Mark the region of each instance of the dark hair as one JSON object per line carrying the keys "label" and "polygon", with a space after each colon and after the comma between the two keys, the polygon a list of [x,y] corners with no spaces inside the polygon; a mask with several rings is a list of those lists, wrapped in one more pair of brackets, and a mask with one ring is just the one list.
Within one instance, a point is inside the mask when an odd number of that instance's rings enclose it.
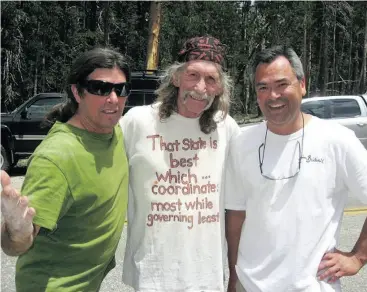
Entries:
{"label": "dark hair", "polygon": [[83,95],[83,89],[79,84],[86,79],[95,69],[104,68],[113,69],[111,68],[117,67],[124,73],[128,82],[130,81],[131,77],[130,70],[126,58],[118,52],[107,48],[95,48],[91,50],[83,53],[73,62],[67,81],[66,89],[67,95],[67,100],[66,102],[56,106],[47,114],[43,123],[43,126],[50,127],[57,121],[66,122],[77,112],[78,104],[71,90],[71,85],[75,84],[80,95]]}
{"label": "dark hair", "polygon": [[252,79],[254,84],[256,70],[257,66],[262,63],[271,63],[277,58],[281,56],[285,57],[289,61],[294,72],[298,80],[302,80],[304,77],[304,72],[301,60],[293,49],[285,46],[273,46],[275,47],[268,48],[261,51],[255,56],[252,69]]}

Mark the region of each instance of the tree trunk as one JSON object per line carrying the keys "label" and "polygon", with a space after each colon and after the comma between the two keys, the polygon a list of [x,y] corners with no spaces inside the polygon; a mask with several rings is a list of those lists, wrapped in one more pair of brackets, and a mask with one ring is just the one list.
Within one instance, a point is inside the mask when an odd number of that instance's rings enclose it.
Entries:
{"label": "tree trunk", "polygon": [[[258,116],[259,118],[262,114],[261,110],[257,101],[256,99],[257,118]],[[261,44],[261,50],[264,50],[265,48],[265,39],[266,38],[262,37]]]}
{"label": "tree trunk", "polygon": [[95,32],[97,27],[97,21],[98,23],[97,16],[97,2],[95,1],[90,1],[89,3],[91,7],[90,10],[89,25],[89,29],[93,32]]}
{"label": "tree trunk", "polygon": [[147,65],[147,70],[155,70],[158,68],[158,64],[159,60],[158,61],[159,54],[158,56],[159,44],[159,37],[161,18],[161,2],[152,1],[150,4],[150,9],[149,38],[147,52],[147,58],[148,56]]}
{"label": "tree trunk", "polygon": [[307,21],[307,13],[305,13],[303,21],[303,41],[302,56],[302,60],[304,71],[305,72],[307,72],[307,36],[307,26],[308,28]]}
{"label": "tree trunk", "polygon": [[46,86],[46,74],[47,74],[45,66],[45,55],[43,55],[42,58],[42,73],[41,78],[42,82],[41,87],[42,92],[45,92]]}
{"label": "tree trunk", "polygon": [[307,68],[307,72],[306,76],[307,76],[306,82],[307,88],[307,93],[306,93],[308,97],[310,97],[311,87],[312,78],[311,74],[312,64],[312,44],[311,35],[309,32],[308,49]]}
{"label": "tree trunk", "polygon": [[349,93],[351,94],[355,94],[359,93],[359,86],[358,82],[355,82],[358,80],[358,76],[359,60],[359,55],[358,48],[355,48],[355,52],[354,63],[353,67],[354,67],[353,77],[351,81],[352,83],[352,88],[353,88],[352,92]]}
{"label": "tree trunk", "polygon": [[347,77],[348,83],[346,87],[346,91],[349,93],[351,93],[353,89],[352,76],[352,68],[353,60],[352,56],[353,40],[353,34],[352,36],[351,34],[350,39],[348,54],[348,75]]}
{"label": "tree trunk", "polygon": [[305,13],[303,21],[303,45],[302,60],[303,66],[306,85],[306,93],[305,98],[309,97],[309,93],[311,88],[311,78],[310,74],[311,68],[311,42],[312,42],[311,38],[310,21],[312,18],[312,11],[310,7],[309,2],[304,2],[305,8],[304,6]]}
{"label": "tree trunk", "polygon": [[[38,91],[38,70],[39,58],[40,50],[37,50],[36,55],[35,65],[34,82],[33,95],[36,95]],[[37,27],[37,32],[35,36],[36,37],[38,37],[40,29],[40,23],[38,20]],[[41,46],[42,48],[42,43]]]}
{"label": "tree trunk", "polygon": [[336,67],[336,12],[334,9],[333,14],[333,44],[332,48],[333,52],[332,59],[332,63],[331,78],[330,78],[332,83],[331,84],[331,88],[333,96],[335,93],[335,85]]}
{"label": "tree trunk", "polygon": [[[271,38],[271,43],[272,45],[276,45],[278,42],[278,23],[277,16],[273,14],[272,13],[270,17],[271,25],[271,33],[272,31]],[[276,2],[273,4],[277,4],[280,2]]]}
{"label": "tree trunk", "polygon": [[302,63],[304,72],[304,76],[306,84],[306,91],[305,98],[308,98],[309,96],[310,91],[311,87],[311,78],[310,74],[311,68],[311,58],[312,50],[311,52],[312,33],[310,24],[313,16],[312,6],[308,3],[310,2],[305,1],[303,5],[304,5],[304,12],[305,12],[303,20],[303,38],[302,59]]}
{"label": "tree trunk", "polygon": [[2,91],[1,105],[6,107],[6,111],[8,111],[7,105],[9,104],[12,99],[12,95],[11,97],[9,93],[10,90],[8,90],[11,85],[10,81],[9,80],[10,68],[9,64],[11,59],[11,51],[5,49],[1,51],[6,53],[5,54],[5,61],[3,64],[2,85],[3,93]]}
{"label": "tree trunk", "polygon": [[[340,72],[338,68],[343,68],[345,58],[344,54],[345,56],[344,48],[345,50],[345,38],[346,37],[342,36],[342,41],[341,52],[337,57],[336,64],[338,64],[336,69],[336,73]],[[339,95],[345,94],[346,91],[345,90],[346,82],[344,81],[345,82],[340,82],[339,85]],[[343,78],[341,76],[342,81],[343,81]]]}
{"label": "tree trunk", "polygon": [[360,75],[359,90],[360,93],[366,93],[366,67],[367,49],[367,8],[365,11],[365,19],[364,38],[364,45],[363,49],[362,62]]}
{"label": "tree trunk", "polygon": [[34,82],[33,95],[36,95],[37,94],[38,80],[38,68],[37,64],[38,65],[39,54],[37,51],[36,58],[35,67]]}
{"label": "tree trunk", "polygon": [[328,19],[327,15],[328,11],[326,5],[329,5],[326,3],[324,4],[323,13],[323,29],[322,34],[323,44],[321,54],[322,58],[320,70],[320,83],[319,81],[320,87],[320,95],[327,95],[328,70],[328,28],[327,19]]}
{"label": "tree trunk", "polygon": [[[248,113],[248,94],[246,85],[247,81],[246,74],[247,74],[246,70],[243,70],[242,78],[241,89],[239,96],[241,104],[241,112],[245,114],[246,116]],[[244,2],[242,2],[242,8],[241,35],[241,44],[242,42],[241,51],[241,55],[245,57],[247,53],[246,47],[247,47],[246,37],[246,33],[247,21],[246,23],[247,15],[246,6]]]}
{"label": "tree trunk", "polygon": [[[315,63],[314,86],[314,90],[318,96],[320,94],[321,80],[321,75],[322,57],[323,43],[324,41],[323,30],[321,30],[320,35],[317,39],[319,41],[318,46],[319,47],[316,47],[318,50],[317,54],[315,54],[317,59],[317,67]],[[315,7],[314,13],[315,17],[317,14],[317,20],[316,18],[317,23],[320,23],[320,18],[321,20],[321,25],[322,25],[324,17],[324,10],[322,2],[316,2]],[[321,16],[322,17],[318,16],[318,13],[319,9],[321,12]]]}
{"label": "tree trunk", "polygon": [[84,14],[83,21],[83,28],[85,31],[87,24],[87,17],[88,13],[87,6],[87,1],[82,1],[82,6]]}
{"label": "tree trunk", "polygon": [[105,2],[104,3],[104,21],[104,42],[105,46],[108,46],[109,44],[109,35],[110,31],[109,27],[110,11],[110,3],[111,2],[107,1]]}

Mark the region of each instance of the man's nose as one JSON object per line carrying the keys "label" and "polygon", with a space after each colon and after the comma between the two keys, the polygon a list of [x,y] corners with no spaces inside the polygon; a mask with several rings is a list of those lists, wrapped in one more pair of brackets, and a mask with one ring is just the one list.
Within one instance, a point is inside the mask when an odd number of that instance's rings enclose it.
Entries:
{"label": "man's nose", "polygon": [[196,85],[195,88],[198,92],[205,93],[206,91],[206,83],[204,79],[202,78],[201,78]]}
{"label": "man's nose", "polygon": [[272,87],[270,89],[270,96],[272,99],[276,99],[280,97],[281,95],[280,90],[279,92],[276,88]]}
{"label": "man's nose", "polygon": [[118,97],[114,89],[113,89],[108,97],[107,102],[108,100],[108,102],[113,104],[118,103]]}

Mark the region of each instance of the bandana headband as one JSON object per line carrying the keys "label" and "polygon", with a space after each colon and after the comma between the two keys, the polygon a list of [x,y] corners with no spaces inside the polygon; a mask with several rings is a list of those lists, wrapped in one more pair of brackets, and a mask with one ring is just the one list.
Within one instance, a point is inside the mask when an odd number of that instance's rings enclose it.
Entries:
{"label": "bandana headband", "polygon": [[192,38],[185,42],[184,46],[179,53],[179,61],[186,62],[192,60],[202,60],[211,61],[216,63],[220,65],[225,69],[226,65],[225,59],[225,45],[221,44],[219,40],[215,38],[210,36],[204,37],[196,37]]}

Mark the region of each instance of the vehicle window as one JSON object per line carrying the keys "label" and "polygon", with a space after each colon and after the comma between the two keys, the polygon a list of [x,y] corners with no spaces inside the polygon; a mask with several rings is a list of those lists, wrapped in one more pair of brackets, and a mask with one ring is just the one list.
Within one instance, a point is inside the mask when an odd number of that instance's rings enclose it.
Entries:
{"label": "vehicle window", "polygon": [[331,107],[331,117],[334,118],[341,118],[356,117],[361,115],[360,107],[358,103],[355,99],[336,99],[331,101],[332,102]]}
{"label": "vehicle window", "polygon": [[322,100],[315,100],[317,101],[312,101],[306,102],[301,104],[301,110],[305,113],[324,119],[329,119],[330,117],[330,101]]}
{"label": "vehicle window", "polygon": [[36,101],[31,105],[28,107],[27,112],[28,110],[28,115],[32,118],[42,118],[57,104],[63,102],[62,98],[44,98],[46,99],[41,99]]}

